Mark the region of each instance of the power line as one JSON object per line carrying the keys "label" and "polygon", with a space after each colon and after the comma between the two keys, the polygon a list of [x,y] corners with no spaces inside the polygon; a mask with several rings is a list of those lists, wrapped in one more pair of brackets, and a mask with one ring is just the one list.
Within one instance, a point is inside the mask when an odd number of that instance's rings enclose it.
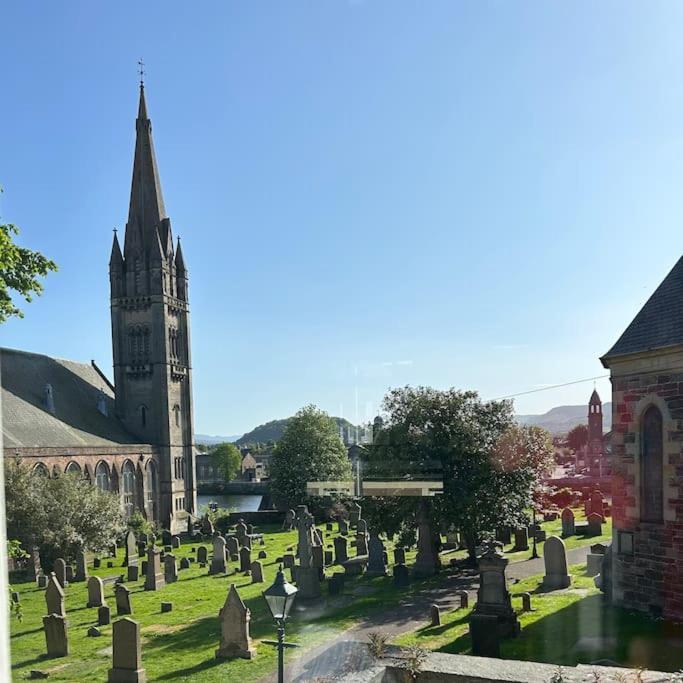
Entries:
{"label": "power line", "polygon": [[524,395],[546,391],[577,384],[601,379],[608,378],[609,374],[582,379],[567,382],[534,389],[503,396],[487,400],[501,400],[508,399]]}

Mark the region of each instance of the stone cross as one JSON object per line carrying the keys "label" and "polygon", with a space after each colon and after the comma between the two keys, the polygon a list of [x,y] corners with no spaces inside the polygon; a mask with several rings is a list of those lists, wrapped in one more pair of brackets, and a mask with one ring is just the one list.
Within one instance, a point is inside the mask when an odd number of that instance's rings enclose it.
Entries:
{"label": "stone cross", "polygon": [[88,580],[87,585],[88,597],[87,608],[96,607],[101,607],[104,603],[104,587],[102,579],[96,576],[91,576]]}
{"label": "stone cross", "polygon": [[225,556],[226,540],[221,536],[215,536],[213,539],[213,553],[211,565],[209,573],[213,574],[226,573],[226,561]]}
{"label": "stone cross", "polygon": [[130,591],[124,584],[116,584],[114,591],[115,591],[115,597],[117,612],[118,616],[132,614],[132,609],[130,597]]}
{"label": "stone cross", "polygon": [[165,583],[168,584],[176,582],[178,579],[178,570],[177,566],[176,557],[171,554],[167,554],[164,558],[164,575]]}
{"label": "stone cross", "polygon": [[372,576],[385,576],[387,572],[384,558],[385,550],[384,544],[379,537],[379,533],[373,530],[371,533],[368,548],[368,563],[366,573]]}
{"label": "stone cross", "polygon": [[561,514],[562,532],[562,537],[567,537],[575,535],[575,516],[572,510],[568,508],[564,508]]}
{"label": "stone cross", "polygon": [[46,641],[47,653],[48,657],[62,657],[67,656],[69,652],[68,643],[67,622],[65,617],[54,613],[43,617],[43,623]]}
{"label": "stone cross", "polygon": [[147,570],[145,580],[145,591],[154,591],[162,589],[165,585],[164,574],[161,569],[160,554],[160,550],[151,545],[148,551]]}
{"label": "stone cross", "polygon": [[251,563],[251,571],[252,583],[262,583],[264,582],[262,562],[256,560]]}
{"label": "stone cross", "polygon": [[85,552],[82,549],[77,552],[76,557],[76,571],[74,579],[75,582],[82,582],[87,580],[88,576],[87,564],[87,560]]}
{"label": "stone cross", "polygon": [[108,673],[108,683],[146,683],[146,672],[142,667],[140,632],[139,623],[127,617],[125,617],[113,623],[112,654],[112,668]]}
{"label": "stone cross", "polygon": [[221,640],[220,645],[215,654],[216,658],[238,658],[252,659],[255,654],[255,650],[252,646],[249,630],[250,612],[238,594],[234,584],[231,584],[225,603],[219,612],[219,618],[221,626]]}
{"label": "stone cross", "polygon": [[312,546],[314,545],[313,538],[314,520],[313,516],[308,511],[307,505],[299,505],[297,508],[296,522],[298,534],[298,554],[301,567],[310,567],[312,560]]}
{"label": "stone cross", "polygon": [[67,586],[66,571],[66,561],[62,558],[57,558],[54,563],[54,573],[58,582],[63,589]]}
{"label": "stone cross", "polygon": [[64,592],[54,573],[51,572],[45,594],[46,604],[48,615],[55,614],[62,617],[66,616],[64,602]]}
{"label": "stone cross", "polygon": [[545,542],[543,551],[545,567],[545,575],[543,581],[543,587],[547,590],[554,590],[568,587],[571,582],[571,578],[568,574],[567,565],[567,557],[566,548],[563,540],[556,536],[551,536]]}

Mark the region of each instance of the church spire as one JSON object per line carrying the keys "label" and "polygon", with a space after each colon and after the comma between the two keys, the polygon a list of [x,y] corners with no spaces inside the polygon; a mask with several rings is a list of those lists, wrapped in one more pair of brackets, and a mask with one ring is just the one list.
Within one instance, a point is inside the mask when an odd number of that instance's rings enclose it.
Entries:
{"label": "church spire", "polygon": [[156,247],[157,232],[163,219],[167,218],[152,138],[152,125],[147,113],[144,86],[141,82],[140,87],[138,115],[136,122],[136,139],[130,200],[128,221],[126,233],[126,246],[130,245],[129,232],[136,224],[142,232],[142,247],[148,252]]}

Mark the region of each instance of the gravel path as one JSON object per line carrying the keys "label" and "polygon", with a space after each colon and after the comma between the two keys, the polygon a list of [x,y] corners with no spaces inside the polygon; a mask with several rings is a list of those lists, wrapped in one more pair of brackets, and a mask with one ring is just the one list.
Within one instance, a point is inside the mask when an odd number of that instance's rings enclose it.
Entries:
{"label": "gravel path", "polygon": [[[423,590],[410,596],[400,605],[372,615],[362,622],[341,633],[335,638],[308,650],[286,662],[285,679],[287,683],[295,683],[333,681],[346,673],[368,669],[374,662],[368,653],[366,644],[369,632],[380,631],[391,639],[399,635],[416,629],[428,621],[429,607],[435,603],[443,610],[453,610],[458,602],[457,591],[468,590],[470,605],[476,600],[477,578],[474,574],[467,576],[447,575],[439,586]],[[507,574],[509,580],[520,580],[544,571],[543,558],[514,562],[508,565]],[[585,563],[589,546],[571,549],[567,554],[569,565]],[[277,683],[276,673],[262,679],[260,683]]]}

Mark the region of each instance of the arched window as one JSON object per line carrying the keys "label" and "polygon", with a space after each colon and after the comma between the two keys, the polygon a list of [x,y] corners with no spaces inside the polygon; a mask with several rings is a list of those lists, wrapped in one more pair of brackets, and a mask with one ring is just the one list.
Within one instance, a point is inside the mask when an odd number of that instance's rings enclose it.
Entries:
{"label": "arched window", "polygon": [[180,408],[177,404],[173,407],[173,411],[175,420],[175,426],[178,427],[180,426]]}
{"label": "arched window", "polygon": [[642,521],[657,522],[662,521],[663,515],[663,424],[661,412],[654,406],[650,406],[642,417],[641,428],[641,517]]}
{"label": "arched window", "polygon": [[38,463],[32,470],[32,475],[47,477],[49,477],[49,472],[46,466],[42,463]]}
{"label": "arched window", "polygon": [[109,469],[106,463],[102,461],[97,466],[95,472],[95,478],[97,487],[102,491],[107,491],[110,489],[109,474]]}
{"label": "arched window", "polygon": [[133,465],[130,461],[126,461],[123,467],[122,471],[123,493],[124,513],[126,517],[130,517],[134,511],[135,503],[135,473]]}
{"label": "arched window", "polygon": [[68,474],[79,474],[81,473],[81,469],[79,465],[75,462],[73,461],[67,465],[65,472]]}
{"label": "arched window", "polygon": [[148,514],[151,514],[152,520],[157,518],[156,510],[157,490],[157,475],[156,464],[150,460],[147,465],[147,469],[146,473],[147,503]]}

